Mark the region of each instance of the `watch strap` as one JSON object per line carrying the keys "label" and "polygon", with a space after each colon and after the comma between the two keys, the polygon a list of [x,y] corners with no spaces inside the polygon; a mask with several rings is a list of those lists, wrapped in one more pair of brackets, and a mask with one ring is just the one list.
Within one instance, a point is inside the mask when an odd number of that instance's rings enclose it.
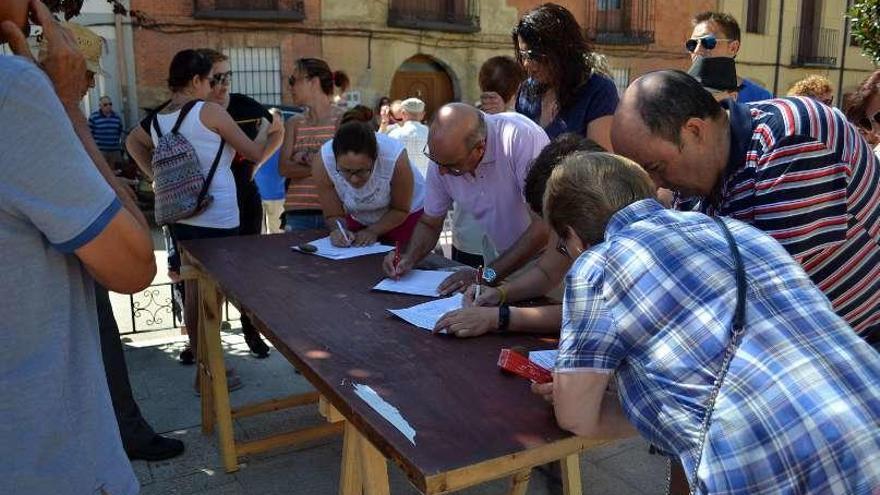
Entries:
{"label": "watch strap", "polygon": [[503,334],[508,332],[510,324],[510,308],[507,304],[503,304],[499,306],[498,327],[498,332]]}

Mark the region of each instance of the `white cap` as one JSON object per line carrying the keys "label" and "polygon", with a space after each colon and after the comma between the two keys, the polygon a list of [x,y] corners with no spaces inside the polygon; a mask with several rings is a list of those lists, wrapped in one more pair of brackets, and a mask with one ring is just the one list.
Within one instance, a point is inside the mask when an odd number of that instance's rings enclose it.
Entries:
{"label": "white cap", "polygon": [[415,114],[425,111],[425,103],[421,100],[415,97],[406,99],[401,102],[401,107],[404,111]]}

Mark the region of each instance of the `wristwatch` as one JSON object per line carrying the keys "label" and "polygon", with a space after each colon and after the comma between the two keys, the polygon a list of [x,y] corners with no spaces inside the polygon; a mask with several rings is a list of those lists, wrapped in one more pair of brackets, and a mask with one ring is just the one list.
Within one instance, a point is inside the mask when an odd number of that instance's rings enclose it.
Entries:
{"label": "wristwatch", "polygon": [[510,322],[510,308],[507,304],[503,304],[499,306],[498,327],[498,332],[503,334],[507,332],[509,328]]}
{"label": "wristwatch", "polygon": [[486,266],[483,270],[482,274],[482,278],[486,285],[493,286],[493,285],[497,278],[497,274],[495,270],[491,267]]}

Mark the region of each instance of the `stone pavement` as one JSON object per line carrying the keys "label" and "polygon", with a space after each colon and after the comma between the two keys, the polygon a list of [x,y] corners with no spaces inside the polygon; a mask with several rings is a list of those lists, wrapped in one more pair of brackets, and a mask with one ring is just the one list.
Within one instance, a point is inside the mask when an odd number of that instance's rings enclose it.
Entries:
{"label": "stone pavement", "polygon": [[[226,475],[221,466],[215,438],[201,435],[199,401],[193,391],[194,366],[181,366],[176,357],[184,342],[178,331],[123,336],[134,394],[145,416],[156,430],[186,442],[186,454],[168,461],[152,462],[137,461],[132,464],[142,484],[142,495],[301,494],[337,494],[341,454],[341,438],[321,441],[297,448],[288,448],[249,457],[238,472]],[[638,438],[584,453],[581,460],[585,494],[639,495],[661,493],[665,487],[665,461],[658,456],[648,455],[646,443]],[[310,386],[279,353],[273,351],[269,358],[262,360],[251,358],[237,328],[223,334],[228,365],[236,368],[246,386],[230,395],[234,405],[310,390]],[[317,424],[323,420],[314,406],[235,420],[236,433],[240,438],[253,439],[281,430]],[[561,494],[561,488],[539,472],[533,472],[528,495]],[[392,494],[418,494],[396,466],[389,465]],[[506,479],[456,492],[469,495],[505,493]]]}

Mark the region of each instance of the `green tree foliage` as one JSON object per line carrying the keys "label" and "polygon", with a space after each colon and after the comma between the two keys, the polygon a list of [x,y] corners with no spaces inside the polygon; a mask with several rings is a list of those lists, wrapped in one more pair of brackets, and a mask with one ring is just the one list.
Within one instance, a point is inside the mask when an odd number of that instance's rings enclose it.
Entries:
{"label": "green tree foliage", "polygon": [[856,0],[849,12],[851,19],[851,26],[852,34],[859,45],[864,55],[869,58],[876,64],[880,64],[880,0]]}

